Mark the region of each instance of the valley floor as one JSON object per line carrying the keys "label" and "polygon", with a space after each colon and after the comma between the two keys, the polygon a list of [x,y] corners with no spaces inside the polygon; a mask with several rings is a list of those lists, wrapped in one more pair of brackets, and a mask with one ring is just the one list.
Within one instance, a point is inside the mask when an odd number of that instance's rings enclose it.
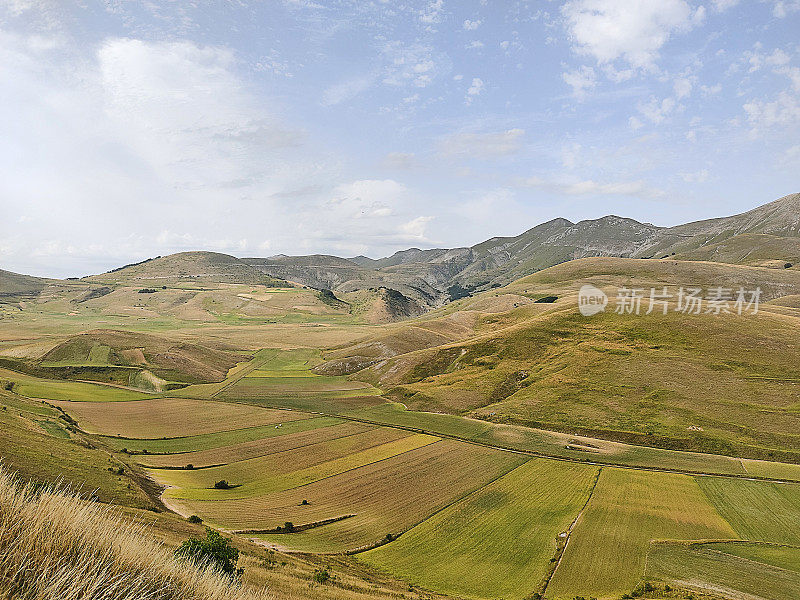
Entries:
{"label": "valley floor", "polygon": [[[78,305],[58,295],[4,317],[0,325],[0,450],[4,467],[35,483],[61,480],[79,487],[84,498],[124,507],[126,517],[149,522],[153,535],[169,548],[202,529],[189,518],[229,534],[245,553],[247,583],[290,597],[414,599],[442,596],[480,600],[671,597],[785,600],[800,598],[800,464],[796,464],[790,424],[796,413],[792,336],[799,320],[796,308],[774,304],[759,321],[735,327],[721,320],[703,330],[729,345],[727,369],[698,336],[680,333],[697,325],[678,317],[650,322],[644,332],[614,315],[578,323],[566,301],[538,305],[533,299],[546,289],[570,299],[556,269],[493,295],[466,299],[414,321],[375,327],[320,301],[309,289],[261,290],[254,286],[221,286],[189,293],[183,284],[131,308],[132,290],[123,288]],[[706,428],[685,439],[712,440],[712,431],[728,435],[716,453],[657,447],[612,435],[591,435],[592,427],[522,426],[530,412],[565,417],[569,401],[595,419],[601,391],[620,388],[618,396],[604,396],[606,405],[633,418],[624,404],[641,393],[636,378],[667,378],[660,358],[669,353],[681,365],[719,366],[718,389]],[[635,426],[652,422],[672,436],[705,409],[685,386],[682,405],[659,393],[638,401]],[[758,355],[738,354],[743,339],[761,342]],[[329,584],[313,580],[319,569],[336,574]],[[187,319],[181,297],[199,311]],[[138,309],[156,312],[163,320],[139,317]],[[698,375],[684,369],[679,374],[681,385]],[[745,378],[751,383],[738,396],[731,391]],[[597,355],[608,359],[602,380]],[[586,395],[561,393],[572,388],[586,388]],[[112,324],[121,331],[86,327]],[[584,374],[597,374],[588,388]],[[763,433],[777,423],[773,438]]]}

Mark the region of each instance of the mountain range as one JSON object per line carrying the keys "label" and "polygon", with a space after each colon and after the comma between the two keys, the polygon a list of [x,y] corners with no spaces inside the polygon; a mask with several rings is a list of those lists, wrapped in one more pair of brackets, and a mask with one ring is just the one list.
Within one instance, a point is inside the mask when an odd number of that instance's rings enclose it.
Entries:
{"label": "mountain range", "polygon": [[[613,215],[575,223],[563,218],[552,219],[513,237],[495,237],[470,247],[426,249],[411,248],[380,259],[359,256],[348,258],[326,255],[293,256],[279,255],[266,258],[240,258],[212,252],[186,252],[150,259],[87,278],[95,282],[154,281],[167,278],[187,278],[226,282],[277,284],[283,279],[310,287],[344,293],[362,290],[391,291],[400,299],[406,313],[415,314],[476,292],[500,286],[540,270],[578,258],[610,256],[628,258],[701,260],[787,269],[800,261],[800,194],[792,194],[738,215],[694,222],[671,227],[663,227]],[[0,287],[5,288],[6,283],[15,289],[0,292],[15,292],[22,288],[34,290],[40,285],[35,278],[0,272]]]}

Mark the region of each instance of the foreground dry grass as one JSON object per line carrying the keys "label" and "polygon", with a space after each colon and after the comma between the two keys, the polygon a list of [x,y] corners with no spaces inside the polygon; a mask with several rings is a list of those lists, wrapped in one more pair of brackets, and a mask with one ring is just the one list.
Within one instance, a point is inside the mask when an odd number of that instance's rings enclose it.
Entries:
{"label": "foreground dry grass", "polygon": [[240,587],[210,570],[201,570],[189,564],[176,560],[168,550],[144,535],[141,529],[93,503],[87,503],[72,495],[47,491],[39,493],[0,469],[0,597],[16,600],[146,600],[201,600],[257,600],[272,597],[265,593]]}

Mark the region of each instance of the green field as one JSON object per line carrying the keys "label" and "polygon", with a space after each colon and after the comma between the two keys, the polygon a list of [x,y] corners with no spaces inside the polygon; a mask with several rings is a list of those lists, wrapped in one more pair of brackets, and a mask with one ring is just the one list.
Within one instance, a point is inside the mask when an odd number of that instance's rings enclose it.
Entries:
{"label": "green field", "polygon": [[715,544],[659,543],[653,545],[648,555],[647,568],[647,579],[700,591],[715,590],[731,598],[745,598],[749,600],[796,600],[800,595],[800,548],[757,546],[738,544]]}
{"label": "green field", "polygon": [[538,459],[532,459],[489,485],[431,517],[406,533],[397,541],[359,556],[360,560],[425,587],[459,597],[485,599],[501,597],[514,600],[527,597],[537,590],[548,573],[557,549],[558,534],[566,530],[587,499],[597,473],[597,468]]}
{"label": "green field", "polygon": [[297,422],[286,423],[277,429],[280,431],[300,423],[311,421],[314,427],[298,431],[284,432],[279,435],[265,435],[256,439],[209,449],[161,455],[148,455],[139,457],[140,463],[156,468],[167,467],[182,468],[191,463],[195,468],[216,465],[221,465],[261,457],[317,444],[321,442],[347,437],[370,430],[372,426],[349,422],[336,422],[328,423],[322,418],[314,418]]}
{"label": "green field", "polygon": [[645,574],[646,558],[652,539],[735,539],[736,533],[711,504],[694,478],[683,475],[604,468],[591,499],[572,532],[561,563],[557,568],[547,592],[554,599],[570,599],[578,595],[606,598],[614,598],[631,591]]}
{"label": "green field", "polygon": [[741,539],[800,545],[800,485],[753,481],[730,480],[719,478],[699,477],[697,481],[703,491],[719,512],[731,525]]}
{"label": "green field", "polygon": [[79,402],[114,402],[146,399],[153,395],[132,390],[97,384],[72,381],[61,381],[39,379],[19,381],[14,388],[16,393],[32,398]]}
{"label": "green field", "polygon": [[162,453],[166,454],[183,453],[225,447],[236,444],[290,434],[338,424],[344,421],[327,417],[317,417],[288,422],[277,428],[273,425],[266,425],[192,436],[177,437],[168,439],[134,440],[112,437],[103,437],[103,442],[119,450],[125,449],[138,453]]}

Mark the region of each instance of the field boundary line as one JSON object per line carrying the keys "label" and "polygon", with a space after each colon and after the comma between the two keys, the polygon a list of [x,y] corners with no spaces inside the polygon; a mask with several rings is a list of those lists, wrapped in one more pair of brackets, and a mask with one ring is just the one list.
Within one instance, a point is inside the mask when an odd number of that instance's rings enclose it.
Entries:
{"label": "field boundary line", "polygon": [[[534,458],[529,458],[520,464],[509,469],[499,474],[488,481],[475,488],[466,491],[461,495],[428,515],[407,527],[399,533],[393,535],[392,541],[396,541],[401,536],[430,519],[441,512],[461,502],[478,493],[527,464]],[[390,543],[382,540],[376,543],[337,553],[336,554],[356,555]]]}
{"label": "field boundary line", "polygon": [[214,398],[219,394],[226,390],[230,387],[237,383],[248,374],[270,362],[277,357],[277,353],[264,359],[258,363],[254,357],[250,365],[246,366],[227,383],[223,381],[223,385],[209,396],[210,398]]}
{"label": "field boundary line", "polygon": [[590,502],[596,489],[598,483],[604,467],[600,466],[596,474],[593,483],[585,502],[567,529],[563,547],[557,550],[557,560],[543,584],[540,590],[541,597],[544,597],[547,588],[550,584],[558,568],[562,562],[574,529],[577,525],[580,518],[584,513]]}

